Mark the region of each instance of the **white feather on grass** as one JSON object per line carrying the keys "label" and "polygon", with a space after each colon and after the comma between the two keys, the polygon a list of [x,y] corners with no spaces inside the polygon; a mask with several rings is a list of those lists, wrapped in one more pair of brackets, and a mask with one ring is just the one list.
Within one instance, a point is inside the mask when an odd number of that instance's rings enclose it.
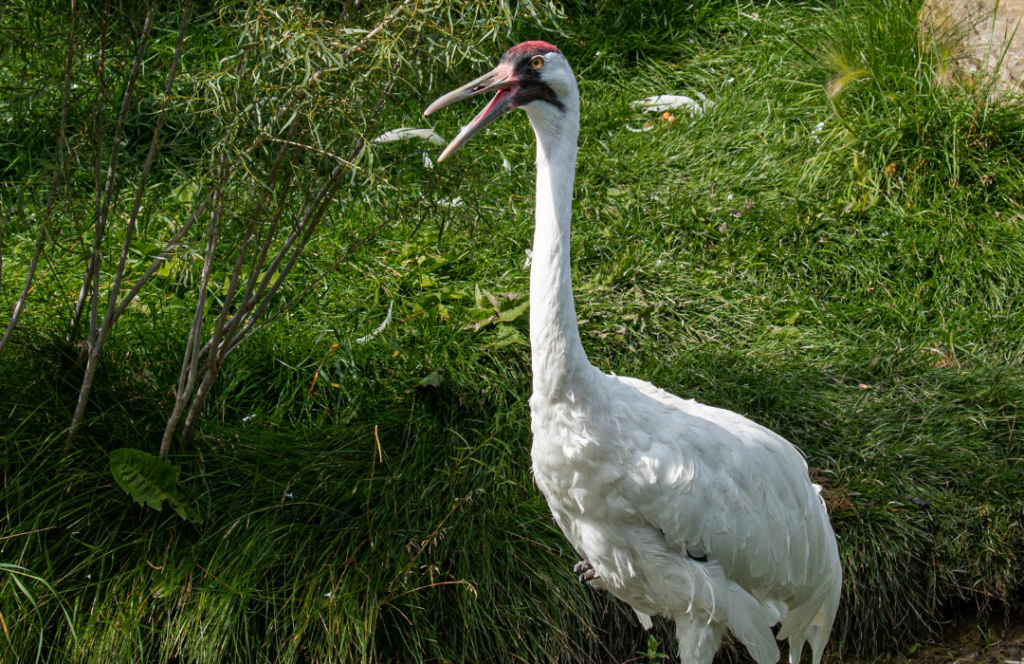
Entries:
{"label": "white feather on grass", "polygon": [[657,95],[648,97],[642,100],[631,102],[631,107],[638,108],[644,112],[651,112],[660,113],[665,111],[684,108],[692,115],[702,115],[712,103],[701,93],[697,92],[700,102],[689,97],[680,95]]}
{"label": "white feather on grass", "polygon": [[418,128],[400,127],[389,131],[373,139],[373,144],[382,144],[418,138],[433,144],[441,146],[446,144],[445,140],[433,130],[428,128]]}
{"label": "white feather on grass", "polygon": [[385,320],[371,333],[365,336],[356,339],[356,344],[364,344],[378,335],[385,330],[392,320],[393,307],[394,301],[392,300],[389,307]]}

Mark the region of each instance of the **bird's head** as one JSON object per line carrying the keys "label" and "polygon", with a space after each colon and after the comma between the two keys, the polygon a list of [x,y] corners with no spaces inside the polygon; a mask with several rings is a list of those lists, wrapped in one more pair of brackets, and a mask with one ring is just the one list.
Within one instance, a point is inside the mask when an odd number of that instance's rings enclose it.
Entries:
{"label": "bird's head", "polygon": [[513,109],[524,108],[533,116],[556,118],[566,113],[568,104],[575,106],[578,102],[576,80],[564,56],[551,44],[541,41],[527,41],[510,48],[502,57],[497,67],[483,76],[437,99],[425,110],[424,115],[429,115],[435,111],[461,100],[492,91],[497,92],[490,102],[458,135],[445,149],[437,161],[442,161],[467,142],[484,127]]}

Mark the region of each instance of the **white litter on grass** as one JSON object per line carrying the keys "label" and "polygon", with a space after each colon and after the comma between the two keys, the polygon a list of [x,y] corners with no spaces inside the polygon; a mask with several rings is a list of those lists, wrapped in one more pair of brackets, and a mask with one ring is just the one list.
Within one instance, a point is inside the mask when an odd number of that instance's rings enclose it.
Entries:
{"label": "white litter on grass", "polygon": [[526,250],[525,248],[526,260],[523,268],[529,268],[532,263],[532,250],[528,248]]}
{"label": "white litter on grass", "polygon": [[428,169],[434,169],[434,164],[426,152],[422,153],[424,167]]}
{"label": "white litter on grass", "polygon": [[394,300],[391,301],[386,317],[382,324],[371,333],[356,340],[356,344],[363,344],[377,336],[386,329],[386,328],[390,323],[392,319],[393,307]]}
{"label": "white litter on grass", "polygon": [[635,128],[629,125],[625,125],[628,130],[635,133],[638,133],[652,130],[653,126],[649,124],[642,128]]}
{"label": "white litter on grass", "polygon": [[507,173],[511,173],[511,166],[508,160],[504,158],[503,157],[503,162],[502,167],[503,171]]}
{"label": "white litter on grass", "polygon": [[382,144],[418,138],[433,144],[442,146],[446,144],[445,140],[434,131],[428,128],[416,128],[400,127],[389,131],[373,139],[373,144]]}
{"label": "white litter on grass", "polygon": [[460,196],[453,199],[448,199],[447,197],[443,197],[436,202],[442,206],[451,208],[454,207],[458,207],[463,204],[463,200]]}
{"label": "white litter on grass", "polygon": [[702,115],[712,104],[702,93],[696,92],[701,101],[695,100],[689,97],[680,95],[657,95],[648,97],[642,100],[631,102],[631,106],[638,108],[644,112],[653,112],[657,113],[682,108],[687,110],[692,115]]}
{"label": "white litter on grass", "polygon": [[825,126],[825,121],[821,121],[816,125],[811,133],[811,135],[817,143],[820,143],[820,139],[819,135]]}

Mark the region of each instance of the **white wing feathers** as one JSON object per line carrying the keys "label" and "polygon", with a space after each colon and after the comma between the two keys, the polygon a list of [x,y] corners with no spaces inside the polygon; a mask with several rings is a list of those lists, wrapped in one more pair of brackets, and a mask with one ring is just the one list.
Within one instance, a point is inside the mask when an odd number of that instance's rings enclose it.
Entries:
{"label": "white wing feathers", "polygon": [[759,662],[777,662],[779,654],[769,626],[783,620],[778,639],[794,637],[792,646],[810,640],[817,663],[829,632],[839,599],[840,561],[826,511],[807,473],[807,464],[797,449],[775,433],[735,413],[679,398],[638,379],[613,377],[624,388],[641,393],[655,402],[648,408],[638,408],[636,396],[620,400],[630,405],[630,417],[641,420],[639,428],[655,435],[634,437],[632,455],[624,465],[636,469],[624,478],[624,496],[645,521],[662,531],[667,542],[684,556],[688,547],[706,551],[709,569],[720,568],[731,597],[720,598],[733,634],[745,643]]}

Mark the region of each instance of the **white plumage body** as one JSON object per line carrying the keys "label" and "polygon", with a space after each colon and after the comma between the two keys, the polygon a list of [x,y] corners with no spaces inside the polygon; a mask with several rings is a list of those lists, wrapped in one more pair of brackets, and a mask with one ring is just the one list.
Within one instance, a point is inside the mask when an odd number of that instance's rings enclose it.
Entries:
{"label": "white plumage body", "polygon": [[782,620],[780,638],[805,635],[816,652],[825,645],[839,596],[839,559],[827,514],[807,476],[806,465],[796,448],[774,433],[737,414],[679,398],[640,380],[607,376],[594,368],[564,400],[531,399],[534,476],[557,522],[574,547],[590,562],[598,576],[592,583],[628,603],[648,626],[647,615],[667,615],[689,629],[690,644],[680,638],[680,651],[694,648],[714,654],[724,626],[728,626],[759,662],[776,662],[779,655],[770,626]]}
{"label": "white plumage body", "polygon": [[575,78],[564,57],[548,43],[526,42],[510,49],[494,71],[434,102],[426,113],[468,96],[497,88],[497,96],[447,147],[439,162],[497,116],[519,106],[528,113],[537,141],[536,222],[530,278],[530,331],[533,377],[531,406],[533,475],[556,521],[575,549],[589,562],[592,583],[631,605],[646,628],[655,613],[675,619],[680,658],[686,664],[710,664],[727,628],[741,641],[759,664],[778,662],[779,653],[771,627],[781,622],[777,638],[790,640],[790,662],[798,662],[805,641],[812,646],[814,664],[819,662],[839,604],[842,576],[837,547],[828,516],[799,451],[782,437],[736,413],[676,397],[641,380],[606,375],[589,363],[579,336],[571,284],[570,226],[579,126],[579,97]]}

